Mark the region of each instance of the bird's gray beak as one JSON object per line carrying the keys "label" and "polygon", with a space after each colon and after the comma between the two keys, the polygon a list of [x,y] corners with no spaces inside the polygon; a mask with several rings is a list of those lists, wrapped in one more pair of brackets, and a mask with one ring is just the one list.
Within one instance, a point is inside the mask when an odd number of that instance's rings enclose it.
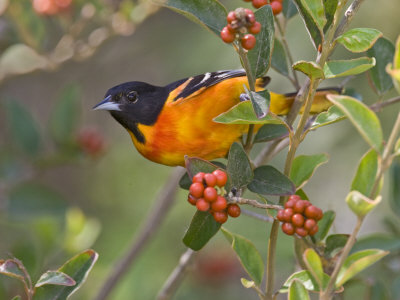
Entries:
{"label": "bird's gray beak", "polygon": [[108,95],[104,100],[93,107],[93,110],[100,110],[117,111],[121,111],[119,104],[113,101],[112,100],[112,96],[110,95]]}

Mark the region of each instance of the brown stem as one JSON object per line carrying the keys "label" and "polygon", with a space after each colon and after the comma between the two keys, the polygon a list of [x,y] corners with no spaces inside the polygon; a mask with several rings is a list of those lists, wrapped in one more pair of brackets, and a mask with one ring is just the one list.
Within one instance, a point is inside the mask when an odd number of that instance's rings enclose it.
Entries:
{"label": "brown stem", "polygon": [[353,246],[356,241],[356,238],[361,227],[364,218],[358,217],[356,225],[352,233],[347,241],[338,260],[332,273],[326,289],[320,293],[320,300],[330,300],[334,291],[335,287],[336,280],[340,270],[344,262],[351,250]]}
{"label": "brown stem", "polygon": [[400,96],[396,97],[389,99],[385,101],[378,102],[370,106],[370,109],[374,111],[375,112],[379,112],[381,109],[386,107],[387,106],[398,103],[400,102]]}
{"label": "brown stem", "polygon": [[267,204],[261,203],[257,201],[252,199],[248,199],[239,197],[240,198],[233,197],[229,199],[231,203],[244,204],[250,205],[257,208],[268,209],[272,209],[279,210],[284,208],[280,205]]}
{"label": "brown stem", "polygon": [[185,277],[185,276],[196,253],[196,252],[189,248],[182,254],[180,258],[179,263],[175,268],[166,281],[164,285],[158,294],[157,300],[169,300],[173,296]]}
{"label": "brown stem", "polygon": [[98,300],[105,300],[122,277],[129,269],[146,245],[157,231],[159,228],[174,202],[176,192],[179,180],[184,173],[184,169],[178,167],[173,172],[163,188],[162,188],[154,207],[151,210],[137,237],[135,237],[127,253],[117,262],[115,267],[112,271],[110,276],[106,280],[95,299]]}

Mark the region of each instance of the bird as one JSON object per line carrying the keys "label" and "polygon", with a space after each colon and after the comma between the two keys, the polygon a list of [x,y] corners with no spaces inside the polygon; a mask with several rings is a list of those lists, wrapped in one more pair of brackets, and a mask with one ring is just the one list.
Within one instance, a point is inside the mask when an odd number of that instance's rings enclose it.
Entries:
{"label": "bird", "polygon": [[[225,124],[214,122],[213,119],[242,101],[248,81],[244,69],[211,72],[178,80],[165,86],[156,86],[140,81],[132,81],[123,83],[110,88],[102,101],[92,108],[96,110],[106,110],[110,112],[113,118],[127,130],[137,151],[146,158],[154,162],[169,166],[185,166],[184,156],[195,157],[210,160],[226,156],[232,143],[239,140],[248,130],[249,124]],[[277,115],[284,115],[288,113],[294,100],[296,93],[284,94],[279,94],[271,92],[270,111]],[[315,95],[310,113],[317,113],[328,109],[332,105],[325,97],[327,93],[339,93],[334,89],[324,89]],[[256,90],[263,90],[270,80],[269,76],[256,79]],[[261,126],[257,125],[256,130]]]}

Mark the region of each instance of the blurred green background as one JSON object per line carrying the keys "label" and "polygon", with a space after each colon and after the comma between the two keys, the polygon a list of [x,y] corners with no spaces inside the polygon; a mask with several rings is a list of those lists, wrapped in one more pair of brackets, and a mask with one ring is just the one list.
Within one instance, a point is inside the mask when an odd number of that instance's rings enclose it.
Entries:
{"label": "blurred green background", "polygon": [[[24,38],[23,27],[30,29],[24,40],[42,56],[52,52],[64,32],[65,52],[74,48],[73,54],[61,52],[59,62],[53,55],[53,64],[35,61],[43,70],[31,71],[19,66],[29,65],[26,54],[0,60],[2,78],[0,91],[0,258],[16,257],[23,261],[35,280],[46,269],[56,269],[69,257],[90,246],[101,255],[86,283],[71,299],[92,299],[117,260],[124,253],[151,209],[155,199],[172,169],[146,160],[134,150],[129,134],[106,113],[91,110],[102,99],[107,89],[119,83],[135,80],[161,85],[189,76],[215,70],[240,68],[240,63],[234,50],[206,30],[175,13],[164,8],[153,7],[149,1],[73,1],[66,10],[52,14],[34,11],[30,0],[12,0],[0,18],[0,48],[4,55],[10,45],[18,43]],[[334,209],[337,213],[334,232],[349,234],[356,220],[344,202],[360,157],[368,148],[349,122],[345,121],[313,132],[302,145],[299,153],[330,153],[330,162],[319,169],[305,189],[310,199],[324,209]],[[181,240],[195,210],[186,201],[186,192],[181,190],[174,206],[160,230],[109,298],[114,300],[153,299],[185,250]],[[174,299],[257,299],[256,293],[241,286],[239,278],[245,275],[224,237],[219,233],[199,254],[193,269]],[[385,37],[394,42],[400,32],[400,6],[398,0],[371,1],[365,0],[351,27],[373,27],[383,32]],[[267,241],[270,225],[244,216],[227,222],[227,228],[252,240],[265,258]],[[315,52],[301,20],[298,15],[289,22],[287,36],[295,61],[315,59]],[[369,217],[362,230],[363,235],[376,232],[389,232],[382,220],[394,214],[389,205],[389,184],[399,184],[386,177],[383,195],[385,200]],[[292,239],[280,233],[278,255],[278,285],[296,268],[292,247]],[[367,75],[363,74],[350,81],[348,85],[360,93],[367,104],[375,102],[377,97],[368,85]],[[17,293],[22,294],[21,286],[0,274],[0,299],[10,299]],[[269,71],[272,81],[269,87],[274,92],[290,92],[294,89],[286,79],[274,71]],[[399,110],[398,104],[379,113],[386,137]],[[348,298],[365,293],[367,288],[355,284],[344,293]],[[384,264],[374,267],[385,275],[400,274],[398,265],[388,271]],[[242,1],[223,1],[229,10],[245,5]],[[281,168],[285,157],[285,151],[271,162],[275,166]],[[344,49],[338,45],[334,58],[350,57]],[[341,82],[332,80],[323,83],[334,86]],[[107,31],[110,36],[98,46],[103,36]],[[11,70],[12,76],[6,76],[3,70]],[[25,135],[32,139],[27,142],[20,139]],[[92,43],[88,42],[87,36],[92,36]],[[368,278],[371,269],[363,274]],[[96,35],[89,35],[100,28]],[[396,96],[393,90],[388,96]]]}

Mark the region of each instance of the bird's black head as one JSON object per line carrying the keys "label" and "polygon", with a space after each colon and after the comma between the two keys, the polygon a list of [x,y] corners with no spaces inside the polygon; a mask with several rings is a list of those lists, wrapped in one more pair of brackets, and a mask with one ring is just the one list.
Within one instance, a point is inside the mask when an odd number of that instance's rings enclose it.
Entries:
{"label": "bird's black head", "polygon": [[123,126],[133,132],[139,141],[142,139],[137,137],[140,135],[137,128],[137,124],[151,125],[155,123],[163,107],[168,96],[166,88],[154,86],[143,82],[138,82],[127,82],[116,86],[108,90],[105,96],[105,99],[94,107],[95,110],[108,110],[115,119]]}

